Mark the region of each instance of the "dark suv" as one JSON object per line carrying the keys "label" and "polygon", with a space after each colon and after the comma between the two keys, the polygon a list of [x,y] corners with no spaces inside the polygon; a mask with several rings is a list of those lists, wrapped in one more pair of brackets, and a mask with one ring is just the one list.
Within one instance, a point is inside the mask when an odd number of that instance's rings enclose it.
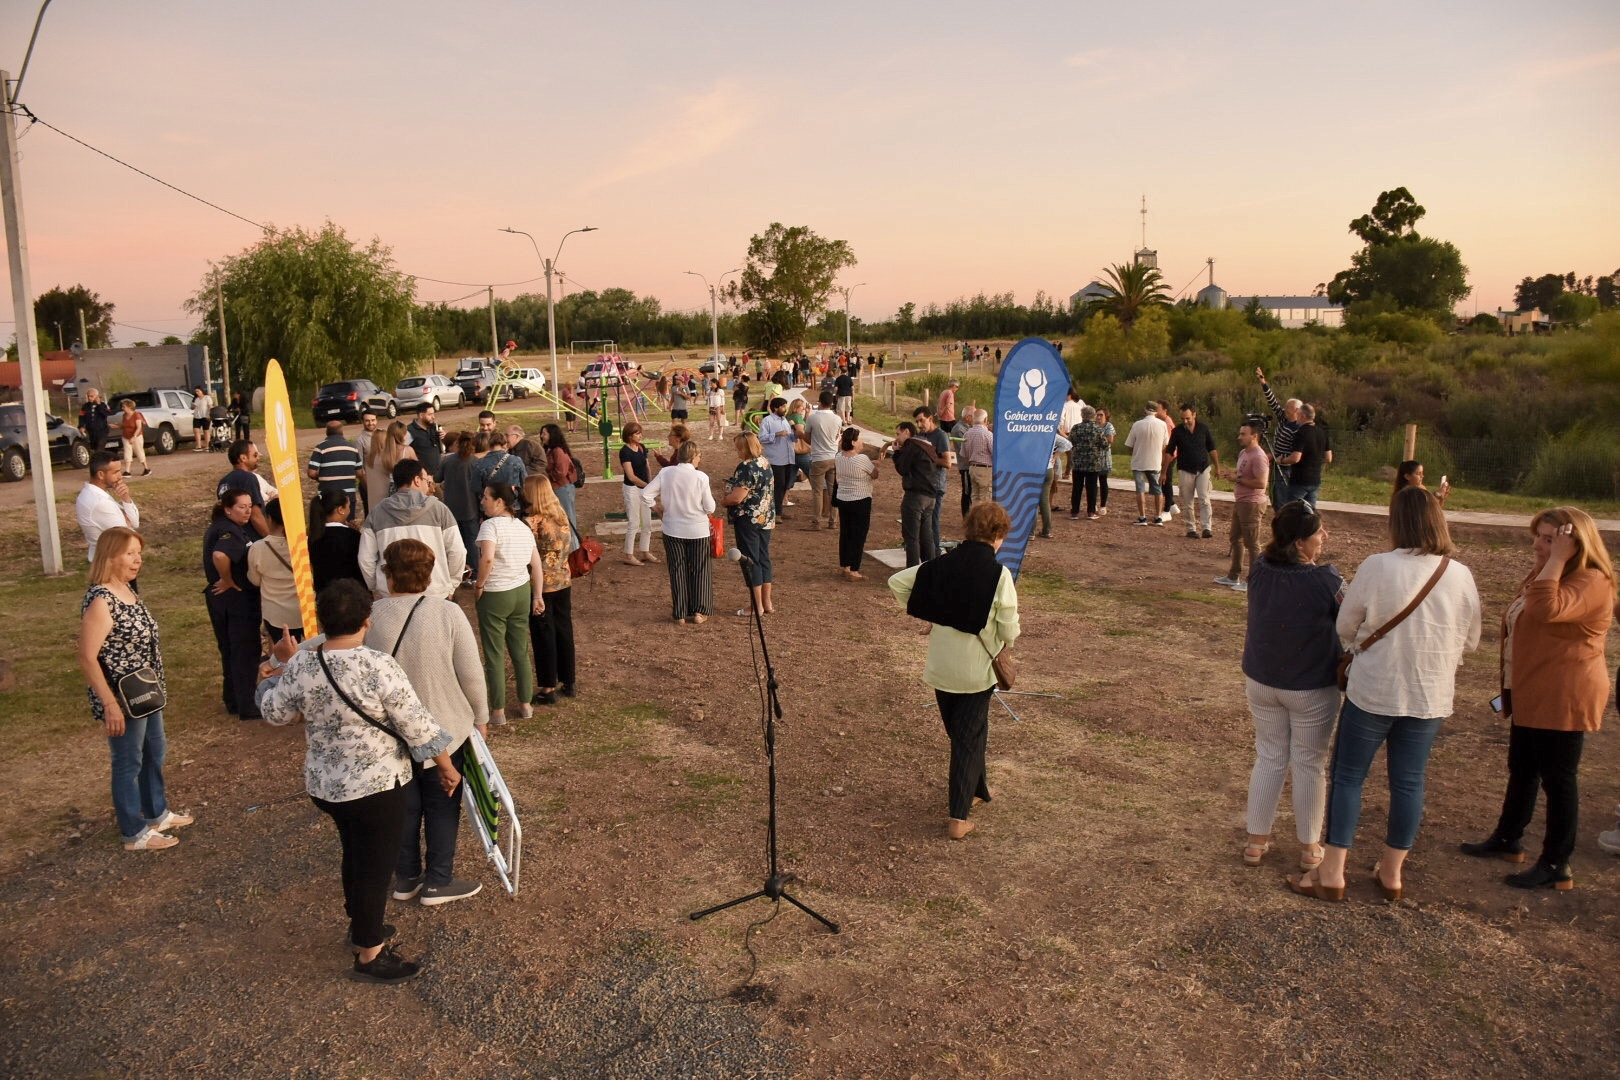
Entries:
{"label": "dark suv", "polygon": [[[0,480],[14,482],[24,479],[33,457],[29,452],[23,404],[0,404]],[[68,464],[76,468],[85,468],[89,462],[91,449],[78,430],[53,415],[46,414],[46,433],[51,464]]]}
{"label": "dark suv", "polygon": [[374,382],[364,379],[354,379],[322,385],[312,403],[314,419],[318,426],[332,419],[338,419],[348,423],[357,422],[368,408],[379,416],[395,417],[398,413],[397,403],[393,395],[381,389]]}

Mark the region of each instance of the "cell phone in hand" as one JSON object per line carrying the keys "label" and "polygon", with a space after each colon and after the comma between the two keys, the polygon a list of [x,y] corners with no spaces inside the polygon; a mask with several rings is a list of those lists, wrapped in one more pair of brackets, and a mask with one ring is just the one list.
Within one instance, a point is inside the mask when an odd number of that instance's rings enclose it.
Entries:
{"label": "cell phone in hand", "polygon": [[1503,709],[1503,699],[1500,694],[1489,701],[1490,707],[1494,713],[1501,713]]}

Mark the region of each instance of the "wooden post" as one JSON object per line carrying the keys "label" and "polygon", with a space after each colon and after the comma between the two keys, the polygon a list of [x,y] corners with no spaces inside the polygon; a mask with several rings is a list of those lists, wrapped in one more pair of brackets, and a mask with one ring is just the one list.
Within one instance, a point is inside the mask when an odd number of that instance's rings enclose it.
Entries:
{"label": "wooden post", "polygon": [[931,389],[925,387],[923,391],[923,403],[925,406],[930,404]]}
{"label": "wooden post", "polygon": [[1402,461],[1414,460],[1416,456],[1417,424],[1413,423],[1407,423],[1405,429]]}

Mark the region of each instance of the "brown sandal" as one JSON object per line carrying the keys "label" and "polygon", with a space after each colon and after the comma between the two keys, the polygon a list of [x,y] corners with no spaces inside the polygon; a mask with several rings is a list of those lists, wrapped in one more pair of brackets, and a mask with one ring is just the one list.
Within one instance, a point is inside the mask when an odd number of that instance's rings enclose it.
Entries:
{"label": "brown sandal", "polygon": [[1326,901],[1343,901],[1345,890],[1343,886],[1335,887],[1329,887],[1316,882],[1306,885],[1303,874],[1296,877],[1292,875],[1285,877],[1285,881],[1292,892],[1304,896]]}

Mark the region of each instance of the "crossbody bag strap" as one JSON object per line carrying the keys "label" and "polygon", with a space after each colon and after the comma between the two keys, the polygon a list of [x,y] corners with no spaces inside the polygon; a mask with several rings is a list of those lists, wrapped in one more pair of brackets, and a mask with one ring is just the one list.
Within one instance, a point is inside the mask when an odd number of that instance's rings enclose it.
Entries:
{"label": "crossbody bag strap", "polygon": [[368,724],[398,740],[402,748],[409,754],[409,746],[405,739],[392,729],[369,715],[350,696],[335,679],[325,657],[323,645],[315,651],[321,667],[329,683],[346,705]]}
{"label": "crossbody bag strap", "polygon": [[290,573],[294,570],[287,558],[283,556],[274,546],[268,544],[268,538],[266,538],[266,543],[268,548],[277,559]]}
{"label": "crossbody bag strap", "polygon": [[409,611],[394,644],[390,654],[397,658],[398,651],[408,628],[417,611],[425,601],[427,597],[424,595],[419,598]]}
{"label": "crossbody bag strap", "polygon": [[1409,604],[1401,611],[1371,635],[1356,648],[1356,652],[1362,652],[1385,636],[1414,611],[1432,590],[1444,574],[1451,560],[1449,556],[1444,556],[1437,569]]}

